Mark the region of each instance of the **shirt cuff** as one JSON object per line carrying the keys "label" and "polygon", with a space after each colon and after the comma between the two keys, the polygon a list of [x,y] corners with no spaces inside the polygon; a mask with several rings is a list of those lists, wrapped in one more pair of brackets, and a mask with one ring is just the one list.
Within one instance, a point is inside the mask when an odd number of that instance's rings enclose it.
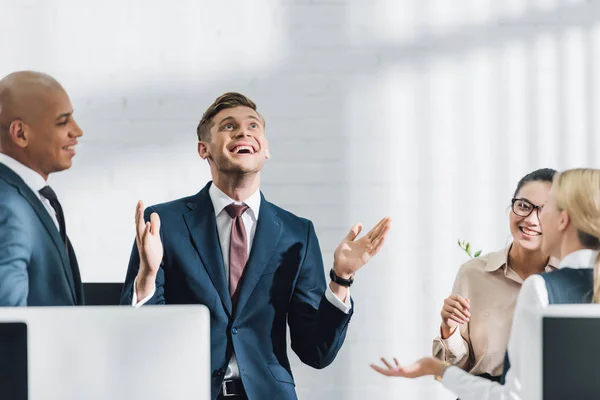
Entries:
{"label": "shirt cuff", "polygon": [[466,353],[465,344],[460,331],[461,326],[457,326],[453,333],[446,339],[440,339],[448,351],[451,355],[460,356],[464,355]]}
{"label": "shirt cuff", "polygon": [[333,292],[328,285],[325,294],[325,296],[329,302],[345,314],[349,314],[351,309],[350,294],[350,290],[348,289],[345,301],[346,302],[342,302]]}
{"label": "shirt cuff", "polygon": [[137,299],[136,287],[137,277],[135,278],[133,285],[132,306],[136,307],[134,308],[139,308],[149,301],[154,295],[156,290],[156,286],[154,284],[152,290],[150,294],[143,299],[138,302]]}

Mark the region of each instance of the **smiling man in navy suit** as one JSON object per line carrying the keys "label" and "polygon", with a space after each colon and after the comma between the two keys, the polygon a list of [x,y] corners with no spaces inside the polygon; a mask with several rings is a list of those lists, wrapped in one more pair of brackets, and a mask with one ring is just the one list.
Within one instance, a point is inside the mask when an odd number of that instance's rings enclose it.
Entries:
{"label": "smiling man in navy suit", "polygon": [[205,304],[211,311],[212,399],[296,399],[295,386],[287,355],[286,320],[289,325],[292,349],[305,364],[320,369],[331,364],[342,345],[353,310],[349,289],[355,273],[379,251],[390,227],[390,219],[384,218],[364,237],[356,239],[363,226],[356,224],[335,251],[330,284],[326,285],[321,252],[312,222],[296,216],[267,201],[259,190],[260,172],[270,153],[264,131],[265,122],[252,101],[239,93],[227,93],[218,98],[203,115],[197,130],[199,156],[209,162],[213,180],[196,195],[143,209],[140,201],[136,213],[137,234],[131,257],[121,300],[123,304],[138,306],[145,304]]}

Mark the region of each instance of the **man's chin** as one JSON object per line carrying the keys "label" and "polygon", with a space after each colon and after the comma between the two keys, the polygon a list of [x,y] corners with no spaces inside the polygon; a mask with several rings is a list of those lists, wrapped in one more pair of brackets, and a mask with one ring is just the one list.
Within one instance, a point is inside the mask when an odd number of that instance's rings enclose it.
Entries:
{"label": "man's chin", "polygon": [[70,169],[72,166],[72,160],[67,160],[69,161],[64,161],[59,164],[55,166],[54,170],[52,172],[54,173],[64,171]]}
{"label": "man's chin", "polygon": [[248,162],[249,160],[245,162],[238,162],[237,161],[230,162],[227,168],[221,169],[222,171],[230,173],[247,174],[260,172],[262,170],[264,163]]}

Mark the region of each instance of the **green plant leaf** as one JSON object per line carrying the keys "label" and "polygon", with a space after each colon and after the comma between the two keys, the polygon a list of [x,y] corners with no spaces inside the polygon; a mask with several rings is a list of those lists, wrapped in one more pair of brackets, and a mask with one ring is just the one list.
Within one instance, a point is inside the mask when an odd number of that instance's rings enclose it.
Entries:
{"label": "green plant leaf", "polygon": [[466,246],[465,250],[467,253],[468,254],[471,256],[471,248],[470,243],[467,243]]}
{"label": "green plant leaf", "polygon": [[475,251],[474,258],[476,258],[480,256],[482,251],[481,250],[478,250],[476,253]]}

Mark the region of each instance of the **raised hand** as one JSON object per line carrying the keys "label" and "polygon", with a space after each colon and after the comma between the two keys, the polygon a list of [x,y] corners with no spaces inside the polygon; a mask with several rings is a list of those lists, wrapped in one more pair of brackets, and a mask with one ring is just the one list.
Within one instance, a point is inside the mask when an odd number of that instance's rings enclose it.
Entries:
{"label": "raised hand", "polygon": [[371,364],[371,368],[383,375],[390,377],[416,378],[429,375],[434,375],[441,376],[447,364],[433,357],[427,357],[419,360],[411,365],[403,367],[398,362],[396,358],[394,358],[394,365],[390,364],[386,359],[382,358],[381,359],[386,368]]}
{"label": "raised hand", "polygon": [[144,206],[142,201],[138,201],[135,218],[136,228],[136,241],[137,247],[140,257],[140,267],[138,277],[145,279],[150,279],[153,283],[163,258],[163,247],[160,236],[160,219],[157,213],[152,213],[149,222],[144,222]]}
{"label": "raised hand", "polygon": [[443,339],[446,339],[454,333],[459,324],[465,324],[469,322],[471,314],[470,311],[470,301],[458,295],[452,295],[445,299],[441,312],[442,323],[441,324],[441,335]]}
{"label": "raised hand", "polygon": [[357,240],[356,239],[362,230],[362,224],[355,224],[348,234],[336,249],[334,253],[334,269],[337,275],[347,279],[363,266],[375,255],[376,255],[383,245],[388,232],[391,226],[391,218],[385,217],[363,237]]}

